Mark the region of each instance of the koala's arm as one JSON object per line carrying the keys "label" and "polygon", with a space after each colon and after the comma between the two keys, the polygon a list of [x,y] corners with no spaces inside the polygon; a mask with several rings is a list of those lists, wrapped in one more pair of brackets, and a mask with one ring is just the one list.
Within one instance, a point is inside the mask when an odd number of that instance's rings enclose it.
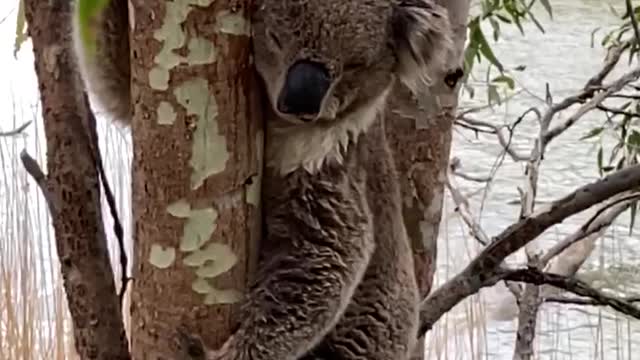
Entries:
{"label": "koala's arm", "polygon": [[94,52],[89,51],[80,38],[78,1],[76,1],[72,22],[73,32],[72,36],[74,50],[82,78],[85,85],[102,110],[115,120],[126,125],[130,124],[130,64],[128,24],[128,0],[110,0],[109,3],[100,15],[95,24],[97,41]]}
{"label": "koala's arm", "polygon": [[267,213],[268,231],[261,247],[267,251],[267,256],[262,262],[254,285],[250,288],[240,316],[240,327],[228,341],[222,351],[210,351],[206,359],[245,360],[296,360],[314,348],[335,325],[344,312],[368,265],[374,246],[370,221],[359,201],[350,196],[347,200],[340,191],[333,192],[333,184],[319,186],[310,191],[296,189],[297,195],[278,200],[281,205]]}

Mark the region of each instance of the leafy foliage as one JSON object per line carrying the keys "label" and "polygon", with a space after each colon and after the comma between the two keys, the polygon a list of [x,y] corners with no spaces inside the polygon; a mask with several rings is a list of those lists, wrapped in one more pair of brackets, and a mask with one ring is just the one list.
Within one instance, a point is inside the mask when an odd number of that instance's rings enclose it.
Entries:
{"label": "leafy foliage", "polygon": [[[599,143],[598,152],[596,156],[596,161],[599,173],[603,176],[629,165],[638,163],[640,159],[640,87],[636,85],[631,85],[619,93],[615,94],[597,108],[604,114],[602,123],[596,126],[583,136],[580,140],[597,139]],[[630,0],[625,0],[625,11],[621,15],[610,5],[611,12],[622,20],[621,25],[604,35],[600,45],[607,49],[622,46],[626,50],[630,65],[640,54],[640,32],[638,28],[638,23],[640,19],[640,6],[633,6]],[[605,156],[602,144],[605,136],[613,137],[615,142],[609,153]],[[637,203],[633,203],[630,208],[631,221],[630,233],[633,229],[637,212]],[[592,34],[592,44],[596,32],[600,29],[596,29]]]}
{"label": "leafy foliage", "polygon": [[[516,81],[505,71],[505,67],[500,61],[493,51],[482,28],[482,23],[488,23],[492,29],[492,38],[494,42],[500,41],[502,24],[515,25],[524,36],[523,22],[530,20],[537,26],[540,31],[544,32],[544,29],[531,10],[536,3],[540,3],[551,18],[553,15],[550,0],[531,0],[528,4],[523,0],[481,0],[479,5],[481,10],[479,14],[471,16],[468,25],[468,43],[464,55],[464,87],[472,99],[474,95],[474,90],[467,80],[476,63],[481,63],[483,59],[489,62],[490,66],[487,70],[487,89],[489,105],[496,104],[500,105],[502,101],[498,89],[514,90]],[[491,73],[492,68],[496,68],[501,75],[491,78]],[[525,67],[515,67],[515,71],[522,71]]]}

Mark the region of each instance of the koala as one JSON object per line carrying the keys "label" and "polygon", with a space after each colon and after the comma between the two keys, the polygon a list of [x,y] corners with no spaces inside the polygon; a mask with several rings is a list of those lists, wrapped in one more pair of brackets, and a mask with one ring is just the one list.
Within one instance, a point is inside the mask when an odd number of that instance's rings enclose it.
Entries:
{"label": "koala", "polygon": [[[244,299],[237,329],[221,349],[188,349],[179,357],[189,359],[260,360],[404,360],[409,358],[417,339],[419,297],[411,248],[402,219],[400,190],[392,154],[386,138],[384,112],[388,96],[397,83],[416,91],[444,66],[445,55],[451,46],[451,32],[447,11],[432,0],[257,0],[252,15],[252,30],[255,66],[266,91],[265,122],[266,127],[263,190],[264,229],[257,274]],[[129,122],[129,73],[126,39],[126,0],[112,0],[100,23],[97,55],[89,59],[80,42],[75,42],[83,79],[99,103],[125,124]]]}

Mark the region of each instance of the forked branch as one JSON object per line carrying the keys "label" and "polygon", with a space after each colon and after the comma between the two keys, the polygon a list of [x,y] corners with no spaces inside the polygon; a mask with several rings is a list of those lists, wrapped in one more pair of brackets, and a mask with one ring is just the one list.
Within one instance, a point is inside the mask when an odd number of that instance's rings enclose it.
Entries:
{"label": "forked branch", "polygon": [[614,173],[604,178],[579,188],[573,192],[513,224],[493,239],[492,243],[488,246],[462,271],[436,290],[422,302],[420,334],[429,330],[438,319],[465,298],[477,292],[483,287],[490,286],[503,279],[500,271],[500,265],[507,257],[533,240],[550,227],[579,212],[583,211],[620,193],[631,190],[640,186],[640,165],[634,165]]}

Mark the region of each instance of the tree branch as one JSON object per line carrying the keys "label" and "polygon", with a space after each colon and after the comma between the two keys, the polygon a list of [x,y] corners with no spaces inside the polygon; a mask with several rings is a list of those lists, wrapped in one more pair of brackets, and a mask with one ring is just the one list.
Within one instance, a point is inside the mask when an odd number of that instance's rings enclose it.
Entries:
{"label": "tree branch", "polygon": [[[524,161],[528,160],[528,157],[520,154],[515,151],[511,146],[511,135],[508,140],[503,136],[501,128],[488,122],[477,120],[464,115],[460,115],[457,120],[463,126],[467,126],[477,131],[486,133],[495,134],[500,144],[511,158],[516,162],[520,161]],[[483,127],[489,130],[482,130]],[[512,132],[513,132],[513,129],[508,129]]]}
{"label": "tree branch", "polygon": [[[587,102],[580,107],[575,113],[562,123],[554,127],[544,134],[544,143],[547,144],[552,140],[570,127],[584,115],[594,109],[599,105],[607,98],[613,94],[621,90],[623,87],[636,80],[640,77],[640,66],[626,73],[617,80],[610,84],[600,88],[601,92],[594,96]],[[587,94],[588,90],[582,93]]]}
{"label": "tree branch", "polygon": [[617,217],[628,208],[628,206],[640,196],[639,192],[631,195],[627,193],[623,193],[613,199],[602,205],[590,219],[577,230],[573,233],[547,251],[540,261],[543,266],[547,264],[552,259],[560,254],[574,244],[589,236],[600,232],[610,226]]}
{"label": "tree branch", "polygon": [[20,154],[20,158],[23,165],[28,174],[33,178],[40,190],[46,202],[52,217],[55,218],[58,213],[59,205],[54,199],[52,194],[49,190],[47,186],[47,181],[46,176],[41,168],[35,159],[28,154],[26,150],[22,150]]}
{"label": "tree branch", "polygon": [[534,268],[526,268],[528,269],[504,270],[500,271],[502,279],[523,282],[538,285],[550,285],[575,294],[581,296],[590,298],[595,302],[601,305],[607,305],[622,313],[640,320],[640,309],[628,301],[612,296],[606,294],[593,288],[586,283],[574,277],[569,277],[540,271]]}
{"label": "tree branch", "polygon": [[493,285],[502,278],[498,275],[498,268],[504,259],[533,240],[547,229],[573,215],[622,192],[627,191],[640,186],[640,165],[635,165],[611,174],[604,178],[579,188],[573,192],[513,224],[496,237],[492,243],[488,246],[461,272],[441,286],[422,302],[420,334],[427,332],[440,317],[465,298],[477,292],[480,288]]}
{"label": "tree branch", "polygon": [[[460,165],[460,160],[457,158],[452,159],[447,178],[446,186],[449,191],[456,206],[456,210],[468,227],[472,236],[481,244],[485,246],[489,244],[491,240],[482,227],[474,218],[469,207],[468,202],[464,195],[459,190],[455,180],[450,174],[455,172]],[[505,285],[507,288],[514,296],[517,299],[522,290],[515,284],[505,281]]]}
{"label": "tree branch", "polygon": [[31,123],[31,121],[28,121],[16,128],[5,132],[0,131],[0,137],[10,137],[18,135],[22,133]]}
{"label": "tree branch", "polygon": [[596,106],[597,109],[614,115],[621,115],[628,116],[634,118],[640,117],[640,114],[626,111],[620,109],[616,109],[612,108],[602,105],[600,105]]}
{"label": "tree branch", "polygon": [[32,42],[47,146],[47,177],[24,151],[21,157],[27,169],[44,192],[46,200],[54,210],[51,218],[55,234],[55,243],[73,327],[74,345],[80,359],[131,359],[122,314],[122,308],[117,296],[102,217],[99,178],[92,152],[86,143],[88,139],[86,124],[91,110],[82,98],[83,92],[70,42],[70,18],[72,14],[72,4],[68,1],[47,1],[25,0],[25,14]]}
{"label": "tree branch", "polygon": [[456,206],[456,210],[468,227],[472,236],[481,244],[485,246],[490,243],[490,238],[484,231],[478,222],[476,222],[469,208],[468,201],[458,188],[455,178],[451,176],[455,171],[459,165],[459,160],[455,157],[451,163],[447,176],[446,186],[449,191]]}
{"label": "tree branch", "polygon": [[[550,303],[571,304],[585,306],[591,306],[608,305],[601,302],[595,299],[589,298],[567,297],[551,296],[544,298],[544,302]],[[627,297],[619,299],[627,303],[631,303],[640,302],[640,297]]]}

